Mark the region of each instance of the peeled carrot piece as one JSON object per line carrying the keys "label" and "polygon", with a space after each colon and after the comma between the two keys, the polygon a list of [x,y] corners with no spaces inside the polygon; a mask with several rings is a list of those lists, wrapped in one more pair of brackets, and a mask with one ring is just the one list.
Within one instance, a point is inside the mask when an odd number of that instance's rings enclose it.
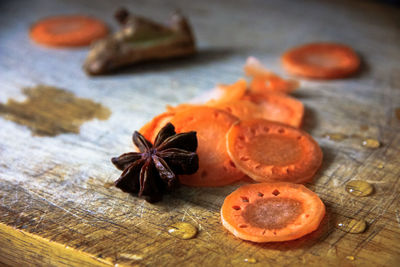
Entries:
{"label": "peeled carrot piece", "polygon": [[237,169],[229,157],[226,148],[226,132],[230,129],[231,125],[237,121],[236,117],[224,111],[210,107],[202,106],[188,108],[175,114],[171,121],[174,126],[177,133],[191,131],[197,131],[198,147],[197,152],[199,159],[199,169],[194,175],[183,175],[179,177],[181,183],[186,185],[195,186],[221,186],[229,184],[241,179],[244,175],[241,171]]}
{"label": "peeled carrot piece", "polygon": [[293,91],[299,87],[298,81],[294,80],[287,80],[283,79],[279,76],[271,72],[264,67],[259,60],[253,57],[249,57],[246,62],[244,68],[246,75],[253,78],[250,85],[250,91],[257,93],[263,93],[271,91],[274,92],[289,93]]}
{"label": "peeled carrot piece", "polygon": [[271,93],[257,94],[249,92],[242,99],[250,101],[260,107],[262,111],[260,117],[258,112],[253,114],[258,115],[253,117],[284,123],[291,126],[296,127],[300,127],[303,119],[304,113],[304,106],[302,102],[285,94],[279,93]]}
{"label": "peeled carrot piece", "polygon": [[297,183],[301,183],[310,181],[321,165],[323,156],[322,152],[317,142],[307,133],[298,129],[280,123],[259,119],[242,121],[232,126],[227,135],[227,147],[228,153],[237,168],[257,182],[266,182],[281,181]]}
{"label": "peeled carrot piece", "polygon": [[238,81],[230,85],[220,85],[216,88],[220,91],[217,92],[218,96],[216,99],[212,99],[207,102],[206,105],[212,106],[216,106],[220,104],[229,102],[241,99],[245,94],[247,89],[247,84],[246,80],[242,79],[239,79]]}
{"label": "peeled carrot piece", "polygon": [[360,63],[360,59],[353,49],[345,45],[334,43],[312,43],[293,48],[286,52],[282,56],[282,62],[287,71],[293,74],[310,78],[329,79],[340,78],[348,76],[354,73],[359,69]]}
{"label": "peeled carrot piece", "polygon": [[226,197],[221,209],[221,218],[223,226],[237,237],[246,240],[257,242],[273,242],[293,240],[299,238],[316,230],[320,224],[325,214],[325,207],[323,203],[317,195],[302,185],[282,182],[264,183],[245,185],[241,187]]}
{"label": "peeled carrot piece", "polygon": [[146,123],[139,131],[146,139],[152,142],[154,142],[154,140],[157,134],[161,129],[163,127],[170,121],[173,116],[174,116],[175,112],[169,111],[162,113],[153,118],[150,122]]}
{"label": "peeled carrot piece", "polygon": [[91,17],[79,15],[65,15],[63,16],[56,16],[43,19],[35,23],[30,30],[30,37],[36,42],[45,45],[59,47],[67,47],[84,46],[88,45],[95,40],[102,38],[108,34],[108,27],[101,21]]}

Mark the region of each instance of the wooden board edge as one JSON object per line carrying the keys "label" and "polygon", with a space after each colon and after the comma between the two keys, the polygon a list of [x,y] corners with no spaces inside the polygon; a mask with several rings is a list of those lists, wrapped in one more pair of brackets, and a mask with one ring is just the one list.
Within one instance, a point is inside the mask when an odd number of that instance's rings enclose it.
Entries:
{"label": "wooden board edge", "polygon": [[101,259],[90,254],[64,245],[39,236],[7,225],[3,223],[0,223],[0,265],[3,264],[13,266],[21,266],[21,264],[27,266],[100,266],[114,266],[113,262],[106,259]]}

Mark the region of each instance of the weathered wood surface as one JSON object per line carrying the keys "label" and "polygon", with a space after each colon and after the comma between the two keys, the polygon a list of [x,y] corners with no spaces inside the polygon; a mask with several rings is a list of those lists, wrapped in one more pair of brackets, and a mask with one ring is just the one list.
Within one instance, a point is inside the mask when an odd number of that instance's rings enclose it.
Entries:
{"label": "weathered wood surface", "polygon": [[[395,115],[395,109],[400,106],[400,52],[399,9],[369,1],[153,1],[49,1],[1,1],[0,32],[0,102],[5,104],[10,97],[21,102],[24,98],[21,88],[41,84],[57,86],[106,106],[113,112],[108,120],[92,120],[82,125],[79,134],[64,134],[53,137],[34,137],[27,128],[0,116],[0,265],[114,265],[237,266],[245,264],[244,258],[257,258],[255,266],[284,265],[398,266],[400,262],[400,209],[399,205],[400,149],[400,122]],[[314,40],[332,40],[349,44],[362,55],[365,64],[357,77],[334,81],[302,81],[302,88],[294,95],[305,103],[307,110],[304,128],[318,140],[324,152],[323,167],[309,187],[318,193],[328,208],[327,216],[319,231],[296,241],[274,244],[253,244],[236,239],[220,226],[219,209],[225,196],[239,185],[211,189],[182,187],[174,196],[167,196],[163,203],[152,205],[113,188],[103,186],[121,174],[110,163],[109,158],[131,149],[131,133],[164,108],[165,104],[175,104],[186,101],[202,94],[219,82],[232,82],[242,75],[242,66],[248,54],[257,56],[272,69],[283,74],[278,55],[291,46]],[[29,41],[27,33],[30,23],[44,16],[62,13],[87,13],[105,18],[113,25],[111,14],[114,9],[124,4],[136,13],[164,20],[174,8],[180,7],[190,17],[200,46],[200,53],[196,58],[167,63],[148,64],[130,69],[116,75],[92,78],[86,76],[81,69],[87,49],[59,50],[40,47]],[[176,221],[187,221],[199,227],[199,234],[195,239],[183,241],[169,236],[165,228]],[[347,217],[365,219],[369,225],[365,234],[349,235],[333,227],[336,221]],[[375,192],[371,197],[355,198],[344,192],[344,184],[351,179],[366,180],[374,185]],[[321,136],[331,132],[379,139],[383,146],[373,150],[362,147],[357,136],[336,143]]]}

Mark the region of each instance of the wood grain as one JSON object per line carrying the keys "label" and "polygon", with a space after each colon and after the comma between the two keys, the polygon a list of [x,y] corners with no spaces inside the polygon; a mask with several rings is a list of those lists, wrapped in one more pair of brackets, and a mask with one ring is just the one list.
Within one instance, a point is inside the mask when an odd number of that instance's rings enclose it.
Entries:
{"label": "wood grain", "polygon": [[[372,1],[197,1],[105,1],[60,1],[37,0],[27,2],[2,0],[0,22],[0,102],[5,103],[10,99],[24,101],[22,88],[43,84],[64,88],[80,97],[90,99],[110,109],[112,113],[108,120],[92,120],[82,125],[79,134],[63,134],[53,137],[35,137],[28,128],[0,117],[0,263],[5,265],[82,266],[126,265],[153,266],[244,266],[244,258],[256,258],[255,266],[322,266],[397,266],[400,262],[400,182],[400,122],[395,113],[400,106],[400,33],[398,29],[399,9]],[[182,188],[159,204],[152,205],[106,185],[121,174],[110,163],[110,158],[132,149],[131,133],[164,109],[165,104],[175,105],[200,96],[219,83],[230,83],[243,76],[242,65],[248,55],[258,56],[270,69],[283,74],[278,58],[288,47],[311,41],[338,41],[352,46],[363,58],[363,69],[357,76],[343,80],[323,81],[301,80],[302,86],[294,95],[306,104],[306,118],[303,128],[317,139],[324,151],[324,162],[313,183],[306,185],[318,194],[327,206],[328,214],[319,230],[296,241],[271,244],[254,244],[236,239],[221,227],[219,211],[223,198],[240,185],[217,188]],[[40,47],[30,41],[27,33],[31,23],[45,16],[62,13],[86,13],[105,19],[113,26],[111,11],[122,5],[161,21],[178,6],[191,19],[200,49],[199,55],[194,58],[165,63],[147,64],[131,68],[114,75],[94,78],[87,77],[81,68],[88,49],[59,50]],[[165,228],[178,221],[190,222],[200,229],[196,239],[182,240],[169,236]],[[369,181],[376,189],[371,197],[357,198],[344,192],[344,183],[353,179]],[[343,218],[365,219],[369,225],[367,231],[358,235],[342,232],[333,226]],[[377,138],[383,145],[377,149],[367,149],[361,145],[362,138]],[[340,133],[351,136],[339,142],[322,138],[325,133]]]}

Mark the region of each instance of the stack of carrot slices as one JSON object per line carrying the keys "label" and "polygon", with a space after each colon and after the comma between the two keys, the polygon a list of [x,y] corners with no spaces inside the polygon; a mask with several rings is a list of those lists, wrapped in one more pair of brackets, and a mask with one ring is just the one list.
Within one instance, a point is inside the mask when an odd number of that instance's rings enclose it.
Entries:
{"label": "stack of carrot slices", "polygon": [[300,101],[288,95],[299,86],[297,81],[284,79],[264,68],[256,58],[248,58],[244,68],[245,72],[251,79],[249,85],[245,79],[240,79],[235,83],[228,85],[219,85],[215,91],[215,97],[202,104],[182,104],[175,107],[168,107],[164,113],[158,115],[139,130],[148,140],[153,141],[158,131],[169,121],[173,124],[177,132],[197,131],[198,141],[199,170],[193,175],[179,177],[181,183],[190,186],[212,187],[227,185],[249,177],[260,184],[243,186],[226,198],[221,211],[223,225],[236,236],[243,239],[258,242],[283,241],[298,238],[316,229],[325,213],[325,208],[318,196],[298,183],[310,182],[322,163],[322,152],[317,142],[308,134],[300,129],[304,114],[304,106]]}

